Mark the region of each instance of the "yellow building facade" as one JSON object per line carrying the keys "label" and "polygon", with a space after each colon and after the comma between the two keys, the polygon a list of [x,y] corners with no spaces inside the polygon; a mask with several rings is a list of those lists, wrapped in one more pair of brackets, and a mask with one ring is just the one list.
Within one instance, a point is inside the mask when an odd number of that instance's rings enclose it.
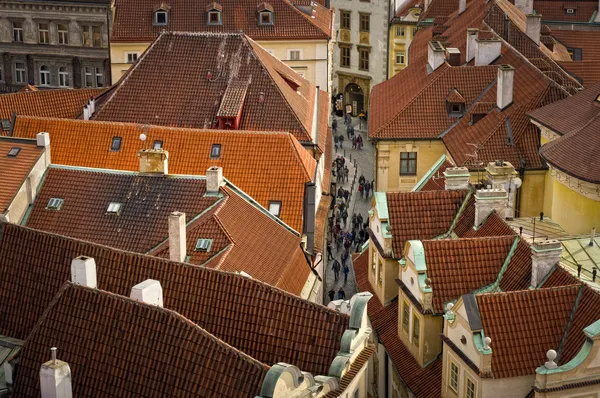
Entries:
{"label": "yellow building facade", "polygon": [[421,7],[415,7],[413,2],[409,2],[405,7],[401,9],[392,20],[390,24],[389,33],[388,70],[388,78],[391,78],[406,67],[408,64],[408,49],[417,31],[417,23],[422,11]]}

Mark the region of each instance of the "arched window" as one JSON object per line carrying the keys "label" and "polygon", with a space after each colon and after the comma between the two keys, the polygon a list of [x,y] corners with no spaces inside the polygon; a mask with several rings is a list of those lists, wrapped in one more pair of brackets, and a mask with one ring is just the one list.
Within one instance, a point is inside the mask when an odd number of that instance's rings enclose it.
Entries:
{"label": "arched window", "polygon": [[44,65],[43,64],[40,68],[40,85],[43,86],[49,86],[50,84],[50,71],[48,67]]}
{"label": "arched window", "polygon": [[59,86],[62,87],[68,87],[69,85],[69,80],[67,67],[63,66],[59,68],[58,77],[59,75]]}

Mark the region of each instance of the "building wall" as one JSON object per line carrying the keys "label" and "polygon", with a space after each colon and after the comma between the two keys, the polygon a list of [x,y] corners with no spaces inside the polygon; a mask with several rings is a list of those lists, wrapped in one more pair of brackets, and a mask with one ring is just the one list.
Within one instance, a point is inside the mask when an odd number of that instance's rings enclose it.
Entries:
{"label": "building wall", "polygon": [[[388,70],[388,78],[391,78],[405,68],[408,64],[408,50],[417,28],[415,23],[404,22],[400,23],[394,23],[390,25],[389,36],[390,37],[389,41],[390,49],[389,47]],[[403,60],[397,58],[397,53],[403,53],[404,57],[404,62],[400,62]],[[402,28],[404,32],[402,36]]]}
{"label": "building wall", "polygon": [[[0,91],[8,92],[17,91],[27,84],[40,85],[40,66],[48,66],[50,73],[50,83],[43,87],[54,88],[59,87],[59,67],[65,67],[68,73],[68,81],[66,87],[98,87],[110,85],[108,53],[109,43],[109,5],[82,3],[78,4],[47,1],[42,3],[35,2],[29,3],[17,1],[3,1],[0,5],[0,53],[2,57],[0,79]],[[98,26],[100,30],[100,44],[94,47],[84,45],[83,36],[83,27]],[[23,62],[26,67],[25,82],[17,82],[16,62]],[[48,43],[40,43],[39,23],[48,24]],[[59,44],[58,24],[66,25],[68,44]],[[22,42],[14,41],[13,23],[22,23]],[[84,69],[93,67],[93,78],[90,85],[86,84]],[[96,79],[96,74],[102,75],[98,84]]]}
{"label": "building wall", "polygon": [[528,171],[525,171],[522,185],[520,189],[520,217],[537,216],[543,211],[543,206],[545,194],[545,176],[547,172],[546,170],[532,170]]}
{"label": "building wall", "polygon": [[[434,163],[439,159],[442,154],[446,154],[446,148],[441,140],[405,140],[400,141],[378,141],[376,145],[376,167],[377,171],[376,182],[376,187],[377,191],[386,192],[410,191],[414,186],[429,170]],[[417,152],[417,164],[416,175],[404,176],[400,175],[400,152]]]}

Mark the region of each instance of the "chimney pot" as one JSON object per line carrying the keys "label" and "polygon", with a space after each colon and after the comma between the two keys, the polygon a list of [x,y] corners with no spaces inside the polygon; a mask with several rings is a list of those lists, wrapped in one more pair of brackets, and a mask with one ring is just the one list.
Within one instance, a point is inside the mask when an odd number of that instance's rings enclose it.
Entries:
{"label": "chimney pot", "polygon": [[184,262],[187,253],[186,240],[186,218],[185,213],[179,212],[172,212],[169,216],[168,220],[169,242],[169,255],[171,261]]}
{"label": "chimney pot", "polygon": [[140,165],[140,173],[147,175],[162,176],[168,174],[168,158],[169,156],[167,151],[163,149],[143,149],[138,152],[138,154]]}
{"label": "chimney pot", "polygon": [[476,191],[475,198],[475,215],[474,226],[479,226],[488,215],[494,210],[503,218],[505,218],[508,201],[508,197],[507,192],[503,189],[482,189]]}
{"label": "chimney pot", "polygon": [[459,49],[457,48],[447,48],[446,51],[446,61],[452,66],[460,66],[461,62],[460,63],[461,54]]}
{"label": "chimney pot", "polygon": [[475,41],[478,37],[478,35],[479,29],[475,28],[468,28],[467,31],[466,55],[466,61],[467,63],[474,59],[477,47],[476,46],[476,41]]}
{"label": "chimney pot", "polygon": [[562,246],[559,240],[550,240],[536,241],[531,245],[532,255],[531,285],[535,287],[539,285],[539,284],[550,271],[552,267],[560,262],[562,250]]}
{"label": "chimney pot", "polygon": [[496,38],[484,39],[477,38],[475,41],[475,66],[487,65],[491,64],[495,60],[501,55],[501,41]]}
{"label": "chimney pot", "polygon": [[214,166],[207,169],[206,180],[206,195],[218,195],[220,187],[224,185],[223,171],[221,167]]}
{"label": "chimney pot", "polygon": [[535,42],[535,44],[539,46],[540,42],[541,32],[541,22],[542,14],[527,14],[526,19],[526,33],[529,38]]}
{"label": "chimney pot", "polygon": [[49,133],[45,132],[41,132],[36,135],[36,142],[38,147],[41,147],[48,148],[50,144],[50,140]]}
{"label": "chimney pot", "polygon": [[428,50],[428,73],[431,73],[440,67],[444,62],[444,48],[442,44],[438,41],[429,41]]}
{"label": "chimney pot", "polygon": [[40,382],[41,398],[72,398],[71,373],[70,367],[66,362],[58,360],[56,357],[57,347],[51,347],[51,360],[41,365],[40,372]]}
{"label": "chimney pot", "polygon": [[138,284],[133,287],[130,294],[130,298],[137,301],[143,302],[147,304],[163,307],[163,294],[161,285],[159,281],[151,279],[148,279]]}
{"label": "chimney pot", "polygon": [[513,102],[513,95],[514,79],[515,69],[510,65],[499,65],[498,69],[497,92],[497,105],[500,110],[503,110]]}
{"label": "chimney pot", "polygon": [[76,284],[81,285],[92,288],[97,288],[97,281],[96,264],[94,258],[89,257],[85,256],[79,256],[72,260],[71,267],[71,281]]}

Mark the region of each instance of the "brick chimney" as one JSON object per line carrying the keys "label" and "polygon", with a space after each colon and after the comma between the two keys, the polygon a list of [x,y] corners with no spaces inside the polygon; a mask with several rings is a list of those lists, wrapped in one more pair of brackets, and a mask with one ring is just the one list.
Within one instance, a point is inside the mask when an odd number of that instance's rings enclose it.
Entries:
{"label": "brick chimney", "polygon": [[541,31],[541,22],[542,14],[528,14],[526,17],[526,33],[528,37],[534,41],[536,45],[540,45]]}
{"label": "brick chimney", "polygon": [[506,218],[513,218],[515,213],[514,207],[516,195],[516,190],[520,184],[518,184],[518,174],[513,166],[510,162],[500,161],[491,162],[487,165],[486,170],[487,178],[493,189],[502,189],[506,191],[508,196],[508,206],[505,213]]}
{"label": "brick chimney", "polygon": [[51,347],[51,360],[41,365],[40,374],[40,382],[41,398],[72,398],[71,371],[68,363],[57,359],[57,347]]}
{"label": "brick chimney", "polygon": [[460,57],[461,59],[461,54],[459,49],[457,48],[447,48],[446,51],[446,60],[450,66],[460,66],[461,62]]}
{"label": "brick chimney", "polygon": [[465,190],[469,188],[470,174],[468,168],[464,167],[453,167],[451,168],[447,168],[443,173],[445,180],[445,190]]}
{"label": "brick chimney", "polygon": [[503,110],[513,102],[513,86],[515,70],[511,65],[499,65],[498,68],[497,91],[497,105],[500,110]]}
{"label": "brick chimney", "polygon": [[474,59],[475,57],[477,47],[476,44],[476,40],[478,36],[479,29],[475,28],[468,28],[467,31],[466,55],[466,61],[467,63]]}
{"label": "brick chimney", "polygon": [[71,281],[76,284],[81,285],[92,288],[97,288],[97,283],[96,264],[94,258],[89,257],[81,255],[72,260],[71,267]]}
{"label": "brick chimney", "polygon": [[186,241],[186,218],[185,213],[175,211],[171,213],[168,218],[168,230],[169,234],[168,238],[169,242],[169,257],[171,261],[184,262],[187,254]]}
{"label": "brick chimney", "polygon": [[213,166],[207,170],[206,177],[206,195],[218,195],[220,187],[224,185],[223,171],[221,167]]}
{"label": "brick chimney", "polygon": [[163,149],[141,149],[138,153],[140,164],[140,173],[148,175],[162,176],[168,174],[168,152]]}
{"label": "brick chimney", "polygon": [[515,0],[515,6],[522,12],[526,15],[528,15],[533,13],[533,0]]}
{"label": "brick chimney", "polygon": [[459,0],[459,2],[458,15],[462,14],[466,9],[466,0]]}
{"label": "brick chimney", "polygon": [[496,38],[491,38],[487,39],[475,38],[475,45],[476,48],[475,53],[475,66],[488,65],[491,63],[501,55],[501,41]]}
{"label": "brick chimney", "polygon": [[429,41],[428,52],[428,72],[431,73],[441,66],[444,62],[444,48],[442,44],[438,41]]}
{"label": "brick chimney", "polygon": [[531,287],[532,286],[536,287],[544,278],[552,268],[552,267],[560,262],[562,250],[562,244],[557,240],[545,240],[543,241],[536,241],[531,245],[532,255]]}
{"label": "brick chimney", "polygon": [[138,284],[133,287],[130,294],[130,298],[137,301],[143,302],[147,304],[163,307],[163,294],[161,285],[159,281],[151,279],[148,279]]}
{"label": "brick chimney", "polygon": [[506,191],[503,189],[482,189],[476,191],[475,198],[475,216],[474,225],[478,227],[490,213],[495,210],[502,218],[505,218],[506,210],[508,202],[508,197]]}

